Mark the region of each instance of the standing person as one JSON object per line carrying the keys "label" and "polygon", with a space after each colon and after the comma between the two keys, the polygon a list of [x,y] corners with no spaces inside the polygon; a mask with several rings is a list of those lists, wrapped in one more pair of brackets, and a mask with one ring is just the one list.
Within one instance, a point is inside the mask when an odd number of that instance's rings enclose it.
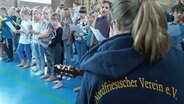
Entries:
{"label": "standing person", "polygon": [[[96,14],[95,19],[93,25],[94,27],[100,31],[105,38],[109,38],[110,26],[111,18],[110,18],[111,2],[109,1],[105,1],[107,0],[103,1],[101,11],[99,12],[96,10],[95,9]],[[99,43],[94,35],[92,37],[91,46],[94,46],[98,44]]]}
{"label": "standing person", "polygon": [[64,25],[63,30],[63,36],[62,37],[64,45],[64,50],[65,64],[67,65],[71,65],[72,64],[72,60],[71,62],[72,59],[72,54],[73,56],[72,52],[73,54],[72,48],[73,42],[73,38],[71,30],[69,27],[70,24],[73,24],[70,14],[70,13],[69,9],[64,9],[64,16],[63,21]]}
{"label": "standing person", "polygon": [[36,70],[33,70],[33,72],[38,72],[36,73],[34,74],[39,76],[42,75],[43,75],[44,70],[45,66],[45,61],[43,47],[42,49],[39,43],[38,36],[40,34],[42,23],[41,16],[42,18],[42,12],[40,8],[38,7],[37,7],[33,9],[33,21],[31,33],[32,35],[32,41],[33,45],[32,52],[35,52],[35,56],[36,62],[37,63],[36,66]]}
{"label": "standing person", "polygon": [[163,11],[159,4],[156,0],[114,0],[112,9],[113,29],[116,35],[102,42],[86,54],[81,61],[81,67],[85,72],[84,74],[80,92],[77,100],[77,104],[120,104],[124,103],[129,104],[171,104],[182,104],[184,101],[184,81],[183,76],[184,70],[184,53],[181,52],[171,47],[169,41],[169,36],[167,32],[167,21]]}
{"label": "standing person", "polygon": [[73,5],[73,9],[74,11],[72,19],[73,23],[77,23],[76,22],[80,17],[80,13],[79,12],[80,8],[80,4],[78,2],[74,2]]}
{"label": "standing person", "polygon": [[181,43],[181,42],[184,37],[184,33],[183,35],[184,31],[184,26],[181,20],[182,14],[182,10],[181,6],[177,5],[173,7],[172,8],[172,12],[174,17],[174,21],[172,21],[172,22],[168,24],[168,32],[171,37],[171,41],[172,39],[171,44],[172,46],[179,50],[182,50]]}
{"label": "standing person", "polygon": [[[17,26],[13,23],[16,22],[15,8],[16,7],[12,7],[8,10],[8,14],[12,20],[12,23],[14,27]],[[17,47],[16,45],[18,44],[15,44],[15,38],[16,34],[14,32],[13,43],[13,50],[15,51]]]}
{"label": "standing person", "polygon": [[9,58],[5,61],[8,62],[12,62],[14,60],[13,57],[13,40],[12,42],[13,35],[7,23],[12,23],[12,20],[8,15],[7,11],[5,7],[0,7],[0,17],[1,15],[3,19],[2,26],[2,30],[3,44],[3,48],[5,51],[8,57]]}
{"label": "standing person", "polygon": [[[61,46],[62,37],[63,31],[61,23],[62,20],[60,14],[58,13],[53,13],[50,18],[50,21],[54,28],[54,36],[51,41],[50,41],[48,46],[53,49],[54,65],[64,64],[63,63],[63,58],[65,57],[62,57],[62,59],[60,59],[62,54],[60,53],[64,52],[61,50],[63,50],[63,46]],[[56,73],[54,72],[54,68],[53,66],[52,75],[45,81],[52,81],[56,79]],[[53,88],[56,89],[61,87],[62,85],[60,81],[59,80]],[[60,61],[62,60],[62,62]]]}
{"label": "standing person", "polygon": [[0,61],[4,60],[3,59],[3,46],[2,33],[2,23],[3,19],[0,15]]}
{"label": "standing person", "polygon": [[54,66],[54,64],[53,49],[49,47],[48,48],[49,43],[51,40],[53,36],[53,32],[54,28],[50,22],[49,21],[49,17],[51,16],[52,12],[52,8],[49,6],[45,6],[42,10],[42,16],[44,20],[43,21],[41,28],[40,34],[38,36],[39,41],[40,39],[41,48],[43,48],[45,56],[46,56],[47,64],[47,69],[44,70],[44,75],[40,77],[43,79],[49,78],[51,75],[52,70]]}
{"label": "standing person", "polygon": [[[20,14],[21,9],[20,8],[16,8],[15,10],[16,22],[15,20],[16,24],[15,26],[16,30],[18,30],[20,29],[20,25],[22,21]],[[21,34],[15,34],[14,40],[15,48],[14,46],[15,50],[16,51],[18,46],[20,35]]]}
{"label": "standing person", "polygon": [[81,7],[79,13],[80,11],[80,17],[77,21],[77,25],[83,30],[83,33],[79,33],[75,32],[74,34],[75,40],[75,42],[74,42],[78,57],[78,60],[79,62],[82,57],[87,51],[87,42],[86,44],[87,32],[88,23],[87,16],[87,11],[86,7]]}
{"label": "standing person", "polygon": [[[21,24],[21,28],[19,31],[18,29],[16,33],[20,33],[19,46],[18,44],[17,52],[21,61],[21,63],[16,66],[26,68],[30,67],[31,57],[31,37],[29,32],[31,27],[32,27],[32,23],[29,17],[30,17],[30,8],[26,7],[23,7],[20,12],[20,13],[22,20]],[[25,55],[24,53],[25,50]]]}
{"label": "standing person", "polygon": [[[56,10],[56,13],[59,13],[61,18],[61,25],[63,29],[63,35],[64,33],[64,20],[65,16],[65,12],[64,8],[65,10],[64,6],[58,6]],[[65,48],[61,50],[64,52],[61,52],[61,61],[63,64],[63,62],[65,59],[65,51],[64,53],[65,49]],[[64,47],[64,42],[62,39],[61,44],[61,46]],[[62,34],[62,38],[63,40],[63,36]],[[64,60],[63,59],[64,56]]]}

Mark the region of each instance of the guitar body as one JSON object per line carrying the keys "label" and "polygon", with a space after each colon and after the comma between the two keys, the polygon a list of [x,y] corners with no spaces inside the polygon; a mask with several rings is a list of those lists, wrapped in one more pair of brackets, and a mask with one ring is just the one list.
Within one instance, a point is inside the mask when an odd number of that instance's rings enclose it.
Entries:
{"label": "guitar body", "polygon": [[81,70],[75,67],[71,66],[61,65],[62,64],[58,65],[55,65],[54,68],[54,72],[58,73],[63,76],[74,77],[79,76],[83,76],[84,71]]}

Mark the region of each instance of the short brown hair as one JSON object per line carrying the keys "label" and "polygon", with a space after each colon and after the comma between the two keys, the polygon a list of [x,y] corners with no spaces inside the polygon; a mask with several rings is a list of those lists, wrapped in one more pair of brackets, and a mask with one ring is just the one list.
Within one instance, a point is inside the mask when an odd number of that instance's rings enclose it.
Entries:
{"label": "short brown hair", "polygon": [[110,1],[106,0],[102,2],[102,4],[106,3],[109,4],[110,10],[112,7],[112,3]]}
{"label": "short brown hair", "polygon": [[8,15],[7,10],[5,7],[0,7],[0,11],[7,15]]}
{"label": "short brown hair", "polygon": [[79,11],[81,13],[85,13],[86,15],[87,11],[86,7],[81,7]]}

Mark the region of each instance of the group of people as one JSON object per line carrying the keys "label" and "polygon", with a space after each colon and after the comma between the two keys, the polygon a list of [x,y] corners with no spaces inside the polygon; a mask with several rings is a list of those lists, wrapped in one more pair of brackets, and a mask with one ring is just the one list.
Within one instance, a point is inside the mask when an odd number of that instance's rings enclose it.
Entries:
{"label": "group of people", "polygon": [[[100,30],[100,31],[105,38],[109,38],[110,26],[110,17],[111,1],[104,1],[103,4],[104,6],[100,9],[99,5],[95,4],[91,7],[91,11],[87,12],[87,8],[79,5],[79,3],[75,2],[73,4],[73,8],[67,8],[62,5],[57,8],[55,13],[50,6],[45,6],[44,8],[36,7],[31,9],[27,6],[23,6],[20,10],[20,8],[11,7],[8,11],[5,7],[0,7],[1,32],[0,53],[0,60],[3,61],[10,62],[14,61],[14,52],[16,52],[20,59],[20,63],[16,66],[24,69],[29,68],[32,64],[36,63],[36,67],[32,71],[36,73],[34,74],[42,77],[39,77],[48,81],[54,81],[58,79],[62,79],[63,78],[57,78],[58,73],[54,72],[54,65],[62,64],[67,65],[74,65],[79,64],[80,60],[87,51],[99,43],[99,42],[94,35],[90,27],[94,27]],[[62,87],[63,83],[58,80],[56,84],[53,88],[57,89],[58,88]],[[78,54],[76,62],[73,62],[74,53]],[[78,32],[72,27],[79,27],[83,32]],[[47,64],[47,68],[45,68],[45,61]]]}
{"label": "group of people", "polygon": [[[118,104],[127,103],[131,104],[135,103],[164,104],[180,104],[184,102],[184,81],[182,77],[184,73],[184,54],[181,49],[182,45],[183,34],[182,27],[183,29],[182,15],[184,10],[183,8],[184,0],[179,0],[179,5],[172,7],[172,16],[175,18],[169,23],[166,15],[158,2],[154,0],[113,0],[112,2],[104,0],[101,5],[94,4],[88,12],[86,7],[80,6],[77,2],[73,3],[73,8],[67,8],[63,6],[59,6],[54,13],[50,6],[45,6],[42,10],[40,7],[36,7],[31,10],[28,6],[23,6],[22,9],[16,8],[11,8],[7,11],[5,7],[0,7],[1,36],[0,43],[0,60],[2,60],[4,50],[8,58],[7,58],[6,62],[13,62],[13,51],[16,50],[21,62],[16,66],[26,68],[30,67],[30,63],[34,58],[36,61],[36,69],[32,70],[34,73],[47,81],[52,81],[57,80],[56,85],[52,88],[56,89],[63,86],[62,79],[58,72],[53,69],[56,64],[72,65],[73,49],[76,51],[78,58],[77,63],[84,72],[76,104]],[[98,40],[96,34],[92,31],[91,27],[99,30],[105,39],[106,40],[100,41]],[[78,26],[83,31],[81,32],[76,31],[72,26]],[[45,62],[47,62],[47,67],[45,70]]]}

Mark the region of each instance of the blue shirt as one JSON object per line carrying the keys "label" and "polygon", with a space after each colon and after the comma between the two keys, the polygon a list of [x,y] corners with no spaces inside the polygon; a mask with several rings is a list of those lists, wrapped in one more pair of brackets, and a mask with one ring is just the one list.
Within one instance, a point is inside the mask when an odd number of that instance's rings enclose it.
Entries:
{"label": "blue shirt", "polygon": [[69,24],[73,24],[72,20],[68,21],[68,23],[64,26],[63,31],[62,41],[63,40],[68,40],[70,33],[70,29]]}
{"label": "blue shirt", "polygon": [[182,50],[181,46],[181,42],[184,37],[184,25],[182,24],[178,24],[170,23],[172,24],[168,24],[168,32],[171,38],[171,45],[177,49],[180,50]]}
{"label": "blue shirt", "polygon": [[5,16],[3,19],[2,28],[2,34],[3,38],[7,39],[11,39],[13,36],[10,29],[7,25],[6,22],[12,22],[12,20],[9,16]]}

